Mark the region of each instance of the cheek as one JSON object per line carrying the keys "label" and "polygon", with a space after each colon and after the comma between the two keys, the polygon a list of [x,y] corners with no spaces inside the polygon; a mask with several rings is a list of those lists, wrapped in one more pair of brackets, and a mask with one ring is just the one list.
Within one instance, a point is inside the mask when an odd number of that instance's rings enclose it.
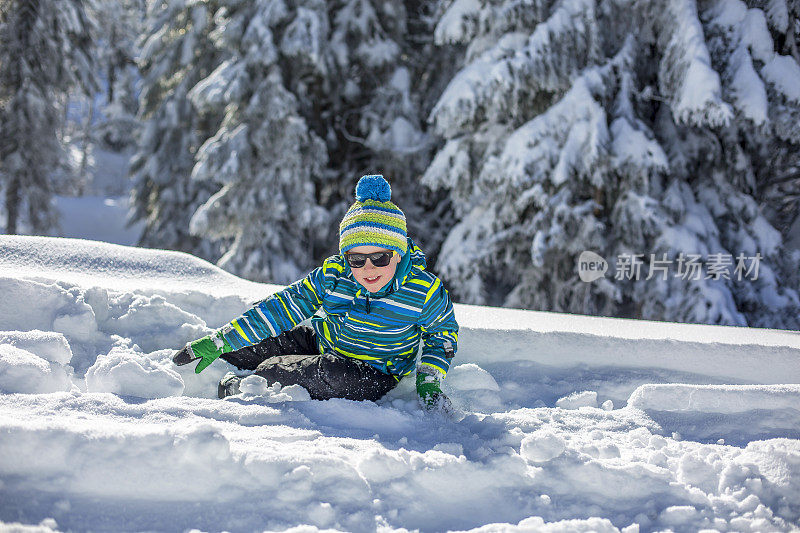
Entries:
{"label": "cheek", "polygon": [[369,272],[365,272],[365,269],[353,269],[352,272],[357,281],[362,282],[368,277],[381,276],[385,279],[393,277],[396,271],[397,265],[391,264],[385,267],[371,268],[370,267]]}

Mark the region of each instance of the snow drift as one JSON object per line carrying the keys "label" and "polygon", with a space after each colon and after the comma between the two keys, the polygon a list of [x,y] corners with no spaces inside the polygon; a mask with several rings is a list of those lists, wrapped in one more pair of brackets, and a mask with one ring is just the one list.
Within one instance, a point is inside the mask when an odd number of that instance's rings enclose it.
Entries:
{"label": "snow drift", "polygon": [[198,376],[191,367],[174,367],[170,358],[176,348],[224,323],[279,287],[246,282],[186,254],[117,246],[77,240],[1,236],[0,241],[0,285],[6,298],[0,310],[0,522],[25,530],[282,530],[297,526],[355,531],[425,530],[614,531],[623,530],[791,530],[800,524],[800,337],[796,332],[642,322],[456,305],[461,331],[459,352],[444,386],[460,413],[452,419],[419,411],[412,384],[405,382],[379,402],[311,401],[303,389],[251,379],[240,396],[216,401],[216,382],[230,367],[220,360]]}

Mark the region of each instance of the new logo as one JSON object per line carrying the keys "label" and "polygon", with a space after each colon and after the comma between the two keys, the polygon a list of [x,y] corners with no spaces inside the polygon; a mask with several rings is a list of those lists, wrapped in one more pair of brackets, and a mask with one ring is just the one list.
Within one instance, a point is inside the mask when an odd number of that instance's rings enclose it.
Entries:
{"label": "new logo", "polygon": [[580,279],[585,282],[591,282],[603,277],[604,277],[608,269],[608,263],[603,257],[591,251],[583,251],[580,255],[578,261],[578,271]]}

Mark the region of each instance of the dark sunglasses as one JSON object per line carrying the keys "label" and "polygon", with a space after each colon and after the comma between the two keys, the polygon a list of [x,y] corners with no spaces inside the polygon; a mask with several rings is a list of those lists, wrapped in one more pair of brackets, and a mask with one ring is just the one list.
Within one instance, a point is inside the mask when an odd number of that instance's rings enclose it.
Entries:
{"label": "dark sunglasses", "polygon": [[368,258],[375,267],[384,267],[389,264],[394,254],[394,251],[383,251],[368,254],[354,253],[345,253],[344,255],[347,262],[351,268],[360,268],[364,267]]}

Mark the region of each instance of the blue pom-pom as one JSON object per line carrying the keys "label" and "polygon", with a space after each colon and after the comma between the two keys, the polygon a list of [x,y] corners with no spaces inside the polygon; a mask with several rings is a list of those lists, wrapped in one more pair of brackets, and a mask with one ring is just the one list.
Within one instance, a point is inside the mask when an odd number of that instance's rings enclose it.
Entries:
{"label": "blue pom-pom", "polygon": [[384,202],[390,201],[392,192],[389,183],[384,179],[382,175],[364,175],[358,182],[356,186],[355,195],[357,201],[362,202],[369,199]]}

